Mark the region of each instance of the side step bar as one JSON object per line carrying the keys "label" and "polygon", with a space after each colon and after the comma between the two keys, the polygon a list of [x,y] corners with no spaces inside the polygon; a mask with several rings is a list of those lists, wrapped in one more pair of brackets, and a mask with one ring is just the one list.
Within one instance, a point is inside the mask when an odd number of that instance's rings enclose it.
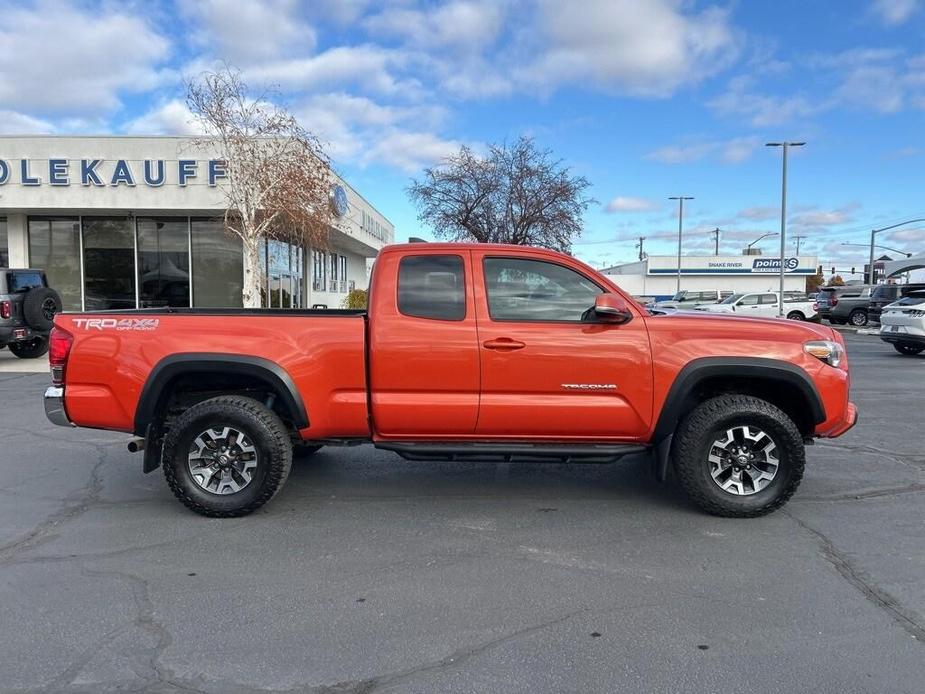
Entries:
{"label": "side step bar", "polygon": [[609,463],[631,454],[644,453],[649,450],[647,446],[634,444],[584,444],[496,442],[405,442],[379,441],[374,444],[376,448],[393,451],[405,459],[415,461],[468,461],[491,462],[555,462],[578,463]]}

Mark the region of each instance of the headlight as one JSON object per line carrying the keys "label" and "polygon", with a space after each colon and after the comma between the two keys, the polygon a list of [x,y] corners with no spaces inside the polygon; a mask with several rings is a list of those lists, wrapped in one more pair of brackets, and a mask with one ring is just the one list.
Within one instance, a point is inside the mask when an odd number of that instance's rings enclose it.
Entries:
{"label": "headlight", "polygon": [[844,349],[838,342],[825,340],[823,341],[812,341],[804,344],[804,351],[809,354],[819,359],[836,368],[841,364],[845,353]]}

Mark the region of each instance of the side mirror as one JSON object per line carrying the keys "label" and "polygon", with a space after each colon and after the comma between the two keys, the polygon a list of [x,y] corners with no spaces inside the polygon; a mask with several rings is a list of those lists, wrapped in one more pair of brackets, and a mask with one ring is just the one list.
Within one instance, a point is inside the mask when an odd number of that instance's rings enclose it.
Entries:
{"label": "side mirror", "polygon": [[632,314],[624,300],[619,295],[611,293],[605,293],[595,296],[594,313],[600,323],[621,324],[629,322],[632,318]]}

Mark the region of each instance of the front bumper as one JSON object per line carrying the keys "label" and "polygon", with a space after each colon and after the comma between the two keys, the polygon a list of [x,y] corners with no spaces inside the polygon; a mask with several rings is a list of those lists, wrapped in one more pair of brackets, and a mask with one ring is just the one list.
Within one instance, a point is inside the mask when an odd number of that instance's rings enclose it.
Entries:
{"label": "front bumper", "polygon": [[841,436],[856,425],[858,417],[858,413],[856,405],[849,401],[842,417],[831,426],[823,432],[817,433],[817,436],[825,438],[833,438]]}
{"label": "front bumper", "polygon": [[46,417],[54,424],[61,426],[73,426],[66,413],[64,402],[64,388],[60,386],[50,386],[45,391],[43,400]]}

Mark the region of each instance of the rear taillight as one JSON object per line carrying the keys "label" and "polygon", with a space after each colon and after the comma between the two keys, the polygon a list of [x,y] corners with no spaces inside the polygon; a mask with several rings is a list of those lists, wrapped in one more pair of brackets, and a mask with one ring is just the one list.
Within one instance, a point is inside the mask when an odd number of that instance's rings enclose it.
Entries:
{"label": "rear taillight", "polygon": [[57,327],[53,327],[50,334],[49,341],[49,362],[53,384],[57,386],[63,385],[64,381],[66,366],[69,354],[73,341],[73,336],[65,330]]}
{"label": "rear taillight", "polygon": [[5,300],[0,303],[0,318],[7,319],[11,318],[11,301]]}

